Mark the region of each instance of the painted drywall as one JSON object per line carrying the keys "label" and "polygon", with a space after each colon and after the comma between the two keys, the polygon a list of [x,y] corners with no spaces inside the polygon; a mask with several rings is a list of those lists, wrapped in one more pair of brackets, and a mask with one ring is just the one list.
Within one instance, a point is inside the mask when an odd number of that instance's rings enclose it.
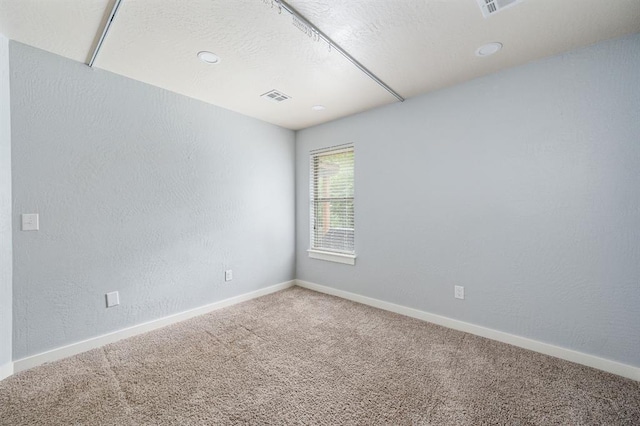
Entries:
{"label": "painted drywall", "polygon": [[[437,92],[297,132],[297,278],[467,322],[635,366],[640,364],[640,139],[640,34],[532,63]],[[309,150],[350,142],[355,144],[356,266],[350,266],[308,258],[306,251],[309,246]],[[454,285],[465,286],[465,300],[454,299]]]}
{"label": "painted drywall", "polygon": [[[14,360],[26,356],[293,279],[295,270],[294,175],[295,158],[294,133],[285,129],[51,54],[19,43],[10,42],[13,163],[14,271]],[[39,213],[41,229],[37,232],[18,231],[17,224],[21,213]],[[105,292],[120,291],[120,306],[105,308]],[[224,269],[233,269],[233,281],[224,283]]]}
{"label": "painted drywall", "polygon": [[12,357],[12,229],[11,220],[12,216],[11,207],[11,157],[10,80],[9,57],[9,40],[0,34],[0,380],[6,372],[10,372]]}

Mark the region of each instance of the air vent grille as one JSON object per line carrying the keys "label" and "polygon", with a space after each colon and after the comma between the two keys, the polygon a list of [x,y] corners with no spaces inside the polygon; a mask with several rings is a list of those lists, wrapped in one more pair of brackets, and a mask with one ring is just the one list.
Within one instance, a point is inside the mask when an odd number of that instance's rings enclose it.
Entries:
{"label": "air vent grille", "polygon": [[507,8],[516,5],[524,0],[477,0],[479,6],[481,10],[484,17],[487,18]]}
{"label": "air vent grille", "polygon": [[264,99],[270,100],[277,103],[285,101],[289,99],[291,99],[291,97],[285,94],[278,90],[273,89],[261,95],[261,97],[266,98]]}

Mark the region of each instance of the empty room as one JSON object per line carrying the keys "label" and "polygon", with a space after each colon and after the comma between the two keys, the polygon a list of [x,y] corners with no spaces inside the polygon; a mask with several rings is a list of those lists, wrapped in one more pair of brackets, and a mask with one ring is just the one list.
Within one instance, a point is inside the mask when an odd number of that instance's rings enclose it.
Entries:
{"label": "empty room", "polygon": [[49,0],[0,0],[0,425],[640,425],[640,0]]}

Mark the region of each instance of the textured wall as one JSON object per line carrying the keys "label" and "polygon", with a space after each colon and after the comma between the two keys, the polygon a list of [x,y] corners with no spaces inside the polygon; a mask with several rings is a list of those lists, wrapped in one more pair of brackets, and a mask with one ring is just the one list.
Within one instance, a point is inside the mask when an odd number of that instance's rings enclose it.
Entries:
{"label": "textured wall", "polygon": [[[640,366],[640,80],[640,34],[601,44],[478,79],[462,85],[298,132],[297,138],[297,278],[307,280],[630,364]],[[356,267],[309,259],[308,150],[354,141],[356,148],[356,251]],[[453,285],[465,285],[466,299],[462,301],[453,298]]]}
{"label": "textured wall", "polygon": [[12,256],[11,193],[11,141],[10,118],[10,94],[9,45],[8,40],[0,34],[0,371],[2,371],[2,366],[10,363],[12,350]]}
{"label": "textured wall", "polygon": [[[292,279],[295,271],[294,204],[294,133],[220,108],[78,63],[18,43],[10,42],[13,137],[13,213],[17,224],[20,213],[40,213],[40,232],[19,232],[14,225],[14,359]],[[122,305],[106,310],[104,293],[118,289]],[[225,268],[235,270],[232,283],[223,283]]]}

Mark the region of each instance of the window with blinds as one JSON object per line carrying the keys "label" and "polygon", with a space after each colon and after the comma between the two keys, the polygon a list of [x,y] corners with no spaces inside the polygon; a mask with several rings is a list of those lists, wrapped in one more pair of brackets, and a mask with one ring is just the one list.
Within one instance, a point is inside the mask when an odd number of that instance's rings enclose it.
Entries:
{"label": "window with blinds", "polygon": [[[354,148],[351,144],[318,151],[312,151],[310,157],[310,175],[311,247],[310,254],[314,251],[328,252],[345,255],[354,259]],[[326,260],[333,260],[341,262],[341,260],[322,258]],[[352,264],[354,262],[342,262]]]}

